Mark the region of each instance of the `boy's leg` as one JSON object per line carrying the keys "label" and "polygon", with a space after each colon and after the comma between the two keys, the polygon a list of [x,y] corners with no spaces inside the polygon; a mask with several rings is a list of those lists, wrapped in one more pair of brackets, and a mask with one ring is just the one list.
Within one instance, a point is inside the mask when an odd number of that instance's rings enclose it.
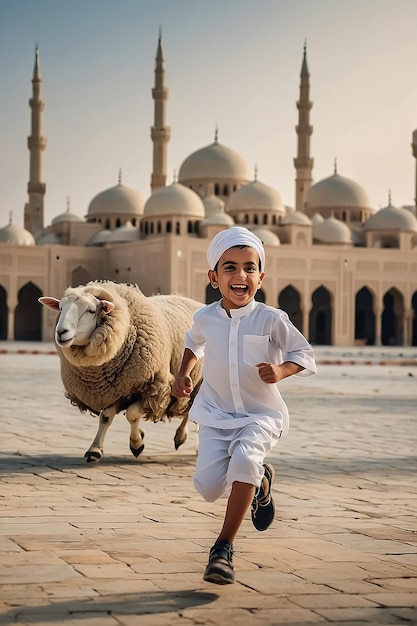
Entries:
{"label": "boy's leg", "polygon": [[247,483],[236,481],[232,484],[232,489],[228,499],[225,516],[222,528],[217,541],[226,540],[233,543],[247,511],[253,500],[255,492],[255,486]]}

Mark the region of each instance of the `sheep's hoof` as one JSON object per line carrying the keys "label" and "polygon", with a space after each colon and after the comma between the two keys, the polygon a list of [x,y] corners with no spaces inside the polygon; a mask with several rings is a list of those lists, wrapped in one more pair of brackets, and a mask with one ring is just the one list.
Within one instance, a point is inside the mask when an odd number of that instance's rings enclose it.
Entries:
{"label": "sheep's hoof", "polygon": [[132,453],[136,458],[141,454],[144,449],[144,444],[143,444],[138,448],[133,448],[132,444],[131,446],[130,444],[130,449]]}
{"label": "sheep's hoof", "polygon": [[85,455],[84,455],[88,463],[94,462],[98,462],[103,456],[103,452],[100,448],[95,450],[90,450],[86,451]]}

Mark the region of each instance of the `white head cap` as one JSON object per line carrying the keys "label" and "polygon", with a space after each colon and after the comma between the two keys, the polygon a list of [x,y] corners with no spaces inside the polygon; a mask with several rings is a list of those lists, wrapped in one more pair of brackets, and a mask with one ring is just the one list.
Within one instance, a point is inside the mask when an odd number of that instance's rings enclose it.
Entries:
{"label": "white head cap", "polygon": [[223,253],[231,247],[241,245],[251,247],[257,252],[260,259],[261,267],[261,271],[264,271],[265,261],[265,254],[262,242],[258,237],[245,227],[235,226],[220,232],[212,239],[207,251],[207,258],[210,270],[213,270]]}

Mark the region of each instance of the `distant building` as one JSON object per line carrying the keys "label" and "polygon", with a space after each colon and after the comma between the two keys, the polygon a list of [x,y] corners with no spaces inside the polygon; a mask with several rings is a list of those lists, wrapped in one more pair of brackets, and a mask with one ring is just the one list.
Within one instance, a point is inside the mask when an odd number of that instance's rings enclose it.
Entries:
{"label": "distant building", "polygon": [[[39,53],[36,49],[30,106],[32,114],[31,135],[28,139],[30,166],[27,203],[24,210],[24,229],[11,222],[0,230],[0,340],[53,340],[55,316],[37,303],[40,295],[60,297],[67,286],[76,286],[95,279],[107,279],[138,284],[146,295],[176,292],[207,303],[220,297],[210,286],[207,277],[206,251],[210,240],[217,232],[234,224],[246,225],[264,241],[267,256],[266,277],[258,297],[268,304],[286,310],[295,324],[313,344],[352,345],[417,345],[417,223],[415,206],[397,208],[390,203],[378,212],[370,204],[365,190],[357,183],[339,174],[336,167],[329,177],[313,184],[310,139],[314,128],[310,124],[309,74],[305,48],[302,62],[297,127],[298,150],[295,159],[295,208],[285,206],[277,190],[257,179],[242,156],[218,141],[217,131],[213,143],[194,152],[182,162],[177,181],[167,185],[167,150],[171,129],[166,125],[168,103],[162,42],[159,36],[155,66],[154,121],[151,131],[153,162],[150,179],[151,195],[145,200],[139,192],[124,185],[120,172],[117,184],[99,193],[91,200],[85,218],[72,213],[70,207],[44,227],[44,197],[47,192],[42,162],[47,140],[42,136],[43,101]],[[413,155],[417,160],[417,134],[413,133]]]}

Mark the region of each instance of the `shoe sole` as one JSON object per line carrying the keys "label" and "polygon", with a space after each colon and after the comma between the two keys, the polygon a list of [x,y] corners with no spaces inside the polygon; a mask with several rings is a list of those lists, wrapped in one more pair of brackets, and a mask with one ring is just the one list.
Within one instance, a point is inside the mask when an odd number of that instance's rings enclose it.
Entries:
{"label": "shoe sole", "polygon": [[223,577],[221,574],[216,573],[213,573],[206,575],[203,578],[205,581],[217,584],[223,585],[227,584],[231,584],[235,582],[235,578],[231,579]]}

